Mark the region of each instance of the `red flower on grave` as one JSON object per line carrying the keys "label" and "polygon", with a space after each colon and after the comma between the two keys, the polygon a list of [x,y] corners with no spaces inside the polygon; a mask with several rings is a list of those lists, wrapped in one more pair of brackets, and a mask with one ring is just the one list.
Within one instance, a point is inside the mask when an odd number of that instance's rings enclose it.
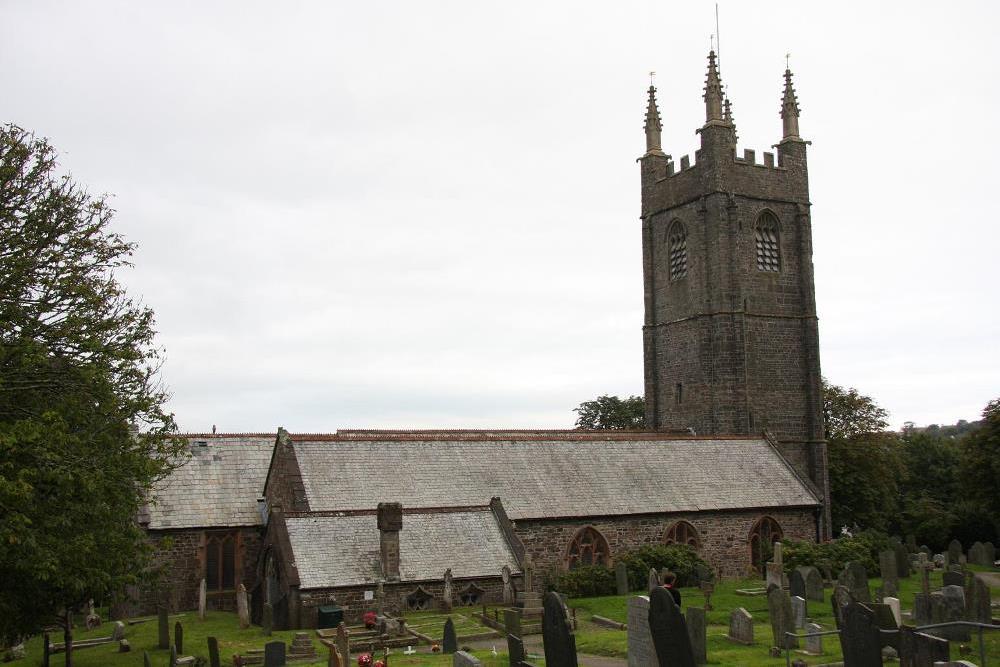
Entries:
{"label": "red flower on grave", "polygon": [[366,653],[362,653],[358,658],[357,662],[359,667],[372,667],[372,656]]}
{"label": "red flower on grave", "polygon": [[365,626],[369,629],[374,628],[377,623],[377,613],[370,611],[363,614],[363,622]]}
{"label": "red flower on grave", "polygon": [[378,660],[374,663],[374,667],[385,667],[385,662],[382,660]]}

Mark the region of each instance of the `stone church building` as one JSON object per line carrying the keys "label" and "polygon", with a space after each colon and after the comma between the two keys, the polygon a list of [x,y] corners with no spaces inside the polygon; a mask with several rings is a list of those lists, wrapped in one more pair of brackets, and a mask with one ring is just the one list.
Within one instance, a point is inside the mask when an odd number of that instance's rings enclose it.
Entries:
{"label": "stone church building", "polygon": [[661,119],[651,85],[645,123],[646,153],[640,158],[645,319],[643,330],[647,431],[517,430],[341,430],[331,434],[295,434],[189,435],[191,457],[162,483],[141,519],[155,547],[162,589],[175,609],[195,608],[201,579],[206,579],[210,607],[234,609],[236,588],[246,586],[255,610],[270,602],[278,627],[316,627],[321,605],[339,605],[351,621],[376,608],[399,612],[443,606],[446,588],[454,606],[500,601],[505,575],[519,588],[524,567],[532,566],[536,580],[551,581],[561,572],[585,564],[612,565],[622,553],[648,544],[689,543],[722,576],[743,576],[760,564],[764,545],[782,536],[819,541],[830,537],[829,498],[823,425],[805,142],[798,132],[799,108],[787,69],[781,111],[783,134],[775,153],[736,152],[736,129],[711,52],[704,95],[706,120],[693,164],[686,155],[676,164],[660,145]]}

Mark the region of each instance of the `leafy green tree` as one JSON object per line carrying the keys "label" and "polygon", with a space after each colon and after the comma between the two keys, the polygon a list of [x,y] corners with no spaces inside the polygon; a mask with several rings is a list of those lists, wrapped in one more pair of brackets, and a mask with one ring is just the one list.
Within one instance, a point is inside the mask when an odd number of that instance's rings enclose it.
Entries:
{"label": "leafy green tree", "polygon": [[574,410],[578,415],[576,426],[581,429],[640,430],[645,428],[645,403],[642,396],[631,396],[623,400],[617,396],[601,395],[596,400],[583,402]]}
{"label": "leafy green tree", "polygon": [[824,411],[828,452],[832,518],[835,526],[843,525],[881,530],[889,530],[899,513],[899,483],[904,474],[904,467],[901,442],[896,434],[885,431],[887,424],[887,412],[867,396],[860,394],[855,388],[847,389],[823,381]]}
{"label": "leafy green tree", "polygon": [[[174,421],[163,409],[167,395],[156,379],[161,353],[154,345],[153,312],[129,297],[116,279],[116,272],[127,265],[134,247],[109,229],[113,214],[104,197],[93,197],[67,175],[58,176],[55,150],[45,141],[14,125],[0,126],[0,546],[0,644],[13,642],[57,620],[63,625],[67,643],[72,640],[72,613],[89,599],[106,600],[134,581],[144,562],[145,540],[134,519],[153,484],[169,471],[183,453],[183,442],[173,437]],[[72,650],[66,651],[66,665],[72,665]]]}
{"label": "leafy green tree", "polygon": [[982,412],[983,419],[979,428],[967,435],[963,442],[962,480],[964,493],[971,500],[975,500],[994,517],[1000,517],[1000,397],[989,402]]}

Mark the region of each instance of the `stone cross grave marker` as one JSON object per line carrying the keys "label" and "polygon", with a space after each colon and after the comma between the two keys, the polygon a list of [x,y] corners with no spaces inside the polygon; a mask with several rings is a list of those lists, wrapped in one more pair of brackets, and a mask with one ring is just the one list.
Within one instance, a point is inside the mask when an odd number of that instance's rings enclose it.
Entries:
{"label": "stone cross grave marker", "polygon": [[444,654],[453,654],[458,650],[457,641],[457,636],[452,618],[448,617],[445,622],[443,631],[442,650]]}
{"label": "stone cross grave marker", "polygon": [[934,566],[928,559],[927,553],[920,552],[918,556],[918,560],[916,568],[920,577],[922,594],[929,597],[930,593],[930,572]]}
{"label": "stone cross grave marker", "polygon": [[350,633],[344,622],[340,622],[337,627],[336,639],[337,651],[347,664],[350,662],[350,650],[349,637]]}
{"label": "stone cross grave marker", "polygon": [[243,583],[238,586],[237,593],[237,608],[239,620],[240,629],[246,629],[250,627],[249,606],[247,591]]}
{"label": "stone cross grave marker", "polygon": [[664,588],[656,588],[651,592],[648,622],[659,666],[664,667],[694,667],[695,661],[685,620],[669,591]]}
{"label": "stone cross grave marker", "polygon": [[627,566],[623,561],[619,561],[615,566],[616,590],[618,595],[627,595],[629,591],[628,575]]}
{"label": "stone cross grave marker", "polygon": [[176,621],[174,628],[174,646],[176,647],[178,654],[183,655],[184,652],[183,647],[183,627],[180,621]]}
{"label": "stone cross grave marker", "polygon": [[166,605],[161,603],[157,608],[158,624],[158,648],[165,650],[170,647],[170,639],[168,615],[168,611]]}
{"label": "stone cross grave marker", "polygon": [[707,627],[706,614],[704,609],[696,607],[689,607],[686,612],[686,623],[693,657],[695,664],[700,665],[707,664]]}
{"label": "stone cross grave marker", "polygon": [[794,632],[794,626],[790,598],[780,587],[772,584],[768,586],[767,595],[768,607],[773,638],[773,645],[782,648],[798,648],[798,643],[795,637],[786,636],[785,632]]}
{"label": "stone cross grave marker", "polygon": [[221,667],[220,656],[219,652],[218,641],[216,637],[210,635],[207,639],[209,658],[209,667]]}
{"label": "stone cross grave marker", "polygon": [[857,602],[853,602],[843,609],[843,625],[841,629],[840,641],[844,658],[844,667],[864,667],[882,665],[880,632],[873,611],[866,606]]}
{"label": "stone cross grave marker", "polygon": [[798,596],[791,596],[791,607],[795,630],[804,629],[806,625],[808,613],[806,600],[802,597]]}
{"label": "stone cross grave marker", "polygon": [[512,606],[515,602],[515,595],[511,578],[511,571],[509,566],[504,565],[501,571],[501,575],[503,584],[503,604],[506,606]]}
{"label": "stone cross grave marker", "polygon": [[[805,640],[806,652],[811,655],[822,655],[823,651],[822,642],[822,636],[817,635],[815,636],[807,636]],[[809,623],[806,628],[807,633],[815,633],[822,632],[822,626],[815,623]]]}
{"label": "stone cross grave marker", "polygon": [[265,644],[264,651],[264,667],[285,667],[286,663],[286,646],[284,642],[280,641],[273,641]]}
{"label": "stone cross grave marker", "polygon": [[542,630],[546,665],[550,667],[578,667],[575,639],[562,598],[555,592],[550,591],[546,593],[543,599],[543,607]]}
{"label": "stone cross grave marker", "polygon": [[729,632],[726,637],[730,641],[746,645],[752,645],[754,642],[753,621],[753,617],[745,608],[739,607],[731,612],[730,617]]}
{"label": "stone cross grave marker", "polygon": [[636,596],[628,599],[627,606],[627,655],[629,667],[645,667],[658,664],[649,624],[649,598],[645,596]]}
{"label": "stone cross grave marker", "polygon": [[198,615],[199,619],[204,620],[206,616],[207,604],[207,586],[206,579],[202,578],[199,586],[198,609]]}

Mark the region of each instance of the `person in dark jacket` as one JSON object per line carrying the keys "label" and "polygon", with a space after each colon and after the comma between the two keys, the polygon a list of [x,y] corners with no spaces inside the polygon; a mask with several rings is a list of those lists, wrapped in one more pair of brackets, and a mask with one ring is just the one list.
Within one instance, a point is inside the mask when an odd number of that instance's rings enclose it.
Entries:
{"label": "person in dark jacket", "polygon": [[675,602],[678,608],[681,606],[681,593],[676,587],[676,576],[673,572],[669,572],[664,573],[662,586],[668,590]]}

